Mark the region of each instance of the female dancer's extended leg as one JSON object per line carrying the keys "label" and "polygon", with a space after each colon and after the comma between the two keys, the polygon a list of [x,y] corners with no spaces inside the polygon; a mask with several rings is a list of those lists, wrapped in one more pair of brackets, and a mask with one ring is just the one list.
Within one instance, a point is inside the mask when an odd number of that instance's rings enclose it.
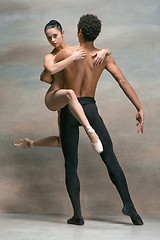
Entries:
{"label": "female dancer's extended leg", "polygon": [[30,148],[34,146],[35,147],[41,146],[52,147],[61,147],[60,138],[57,136],[51,136],[41,139],[39,139],[34,141],[28,138],[24,138],[23,140],[21,139],[16,140],[11,144],[14,145],[15,147],[22,148]]}
{"label": "female dancer's extended leg", "polygon": [[42,139],[34,140],[34,141],[28,138],[24,138],[23,140],[21,139],[16,140],[11,144],[14,146],[20,148],[27,148],[43,146],[50,147],[61,147],[60,134],[60,111],[58,111],[58,124],[59,132],[59,136],[50,136]]}

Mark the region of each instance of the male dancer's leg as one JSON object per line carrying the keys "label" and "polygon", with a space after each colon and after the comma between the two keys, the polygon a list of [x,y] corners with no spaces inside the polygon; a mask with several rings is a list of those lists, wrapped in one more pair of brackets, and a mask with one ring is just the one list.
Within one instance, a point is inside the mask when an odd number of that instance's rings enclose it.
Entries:
{"label": "male dancer's leg", "polygon": [[60,119],[60,131],[62,148],[65,160],[65,169],[66,185],[69,196],[72,203],[73,208],[74,212],[74,216],[70,219],[69,218],[67,222],[70,224],[83,225],[84,223],[81,212],[80,199],[80,184],[77,172],[78,162],[78,153],[79,131],[79,124],[78,122],[71,113],[68,107],[68,105],[61,110]]}
{"label": "male dancer's leg", "polygon": [[[122,210],[125,215],[129,215],[131,217],[132,221],[135,225],[142,225],[143,223],[140,217],[137,213],[135,209],[129,193],[129,192],[125,176],[118,162],[113,150],[113,147],[111,139],[102,119],[98,113],[98,112],[97,108],[95,104],[87,104],[83,106],[85,113],[91,125],[95,130],[99,137],[103,145],[103,151],[100,155],[108,170],[109,175],[111,180],[116,187],[119,193],[124,205]],[[78,100],[81,102],[81,99]]]}

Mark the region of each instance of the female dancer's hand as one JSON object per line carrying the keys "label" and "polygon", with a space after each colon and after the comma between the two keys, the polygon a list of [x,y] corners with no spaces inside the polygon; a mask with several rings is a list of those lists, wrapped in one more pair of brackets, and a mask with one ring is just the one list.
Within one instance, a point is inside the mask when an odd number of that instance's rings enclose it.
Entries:
{"label": "female dancer's hand", "polygon": [[103,49],[100,51],[98,51],[92,55],[92,58],[95,58],[93,65],[94,63],[94,66],[98,66],[98,65],[102,64],[103,61],[106,56],[111,54],[111,51],[110,50],[106,48],[107,49]]}
{"label": "female dancer's hand", "polygon": [[79,60],[86,57],[86,52],[84,50],[80,50],[76,49],[73,53],[72,55],[74,59],[75,60]]}

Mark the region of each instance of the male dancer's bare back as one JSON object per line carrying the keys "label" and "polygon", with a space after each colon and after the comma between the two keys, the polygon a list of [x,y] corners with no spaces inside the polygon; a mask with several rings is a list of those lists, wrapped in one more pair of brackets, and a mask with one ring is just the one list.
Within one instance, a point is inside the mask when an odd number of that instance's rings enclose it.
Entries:
{"label": "male dancer's bare back", "polygon": [[[54,82],[60,83],[60,88],[71,89],[75,92],[77,97],[84,97],[86,96],[91,97],[95,96],[96,89],[98,81],[104,69],[111,73],[114,78],[119,84],[119,85],[135,106],[138,110],[141,106],[136,94],[133,89],[129,83],[125,78],[123,74],[119,68],[116,64],[113,58],[109,55],[106,56],[102,64],[97,66],[94,65],[94,61],[93,54],[101,50],[94,47],[92,43],[88,44],[84,44],[80,46],[70,47],[63,50],[56,56],[56,62],[61,61],[71,55],[75,49],[83,49],[87,53],[86,58],[78,61],[75,61],[68,66],[63,70],[55,75],[54,74],[54,79],[53,84],[48,91],[55,89]],[[137,132],[143,131],[143,124],[141,124]]]}
{"label": "male dancer's bare back", "polygon": [[94,65],[94,61],[93,54],[97,54],[95,53],[100,50],[96,48],[89,49],[78,46],[74,46],[76,47],[70,47],[61,51],[56,57],[56,62],[62,61],[68,57],[73,53],[75,49],[83,49],[86,51],[87,55],[85,59],[82,59],[78,61],[75,61],[72,63],[59,73],[56,74],[56,77],[54,74],[54,79],[53,84],[50,88],[49,91],[55,89],[54,82],[59,82],[60,84],[60,88],[71,89],[74,91],[77,97],[85,97],[83,96],[93,97],[96,95],[95,94],[97,83],[101,74],[105,67],[106,59],[109,59],[109,55],[101,65],[97,66]]}

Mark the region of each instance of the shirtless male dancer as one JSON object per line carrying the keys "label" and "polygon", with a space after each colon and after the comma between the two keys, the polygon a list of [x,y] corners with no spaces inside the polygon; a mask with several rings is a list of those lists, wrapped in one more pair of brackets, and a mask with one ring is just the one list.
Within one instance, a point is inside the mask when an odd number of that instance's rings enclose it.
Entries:
{"label": "shirtless male dancer", "polygon": [[[136,115],[137,127],[139,124],[138,132],[143,132],[144,110],[135,92],[120,70],[111,56],[106,56],[102,64],[98,66],[93,66],[93,60],[92,55],[99,50],[94,47],[94,42],[101,30],[101,22],[95,15],[88,14],[81,17],[78,24],[78,36],[80,44],[78,49],[86,51],[86,58],[74,62],[69,65],[61,72],[56,77],[60,76],[62,78],[63,88],[68,89],[72,89],[75,93],[79,101],[83,108],[89,122],[93,127],[101,140],[103,147],[103,152],[99,154],[107,168],[111,180],[117,189],[123,202],[123,206],[122,210],[123,214],[130,216],[133,224],[142,226],[143,222],[136,210],[130,196],[126,180],[123,172],[114,153],[111,139],[102,119],[98,113],[94,98],[96,89],[97,83],[103,70],[106,69],[114,78],[138,111]],[[79,129],[80,124],[71,113],[68,105],[67,105],[60,110],[60,132],[62,148],[65,160],[66,187],[74,210],[74,216],[66,222],[70,224],[83,225],[84,221],[82,216],[80,202],[80,185],[77,172],[78,158],[78,151]],[[72,54],[75,48],[67,48],[58,53],[55,60],[58,62],[64,60]]]}

